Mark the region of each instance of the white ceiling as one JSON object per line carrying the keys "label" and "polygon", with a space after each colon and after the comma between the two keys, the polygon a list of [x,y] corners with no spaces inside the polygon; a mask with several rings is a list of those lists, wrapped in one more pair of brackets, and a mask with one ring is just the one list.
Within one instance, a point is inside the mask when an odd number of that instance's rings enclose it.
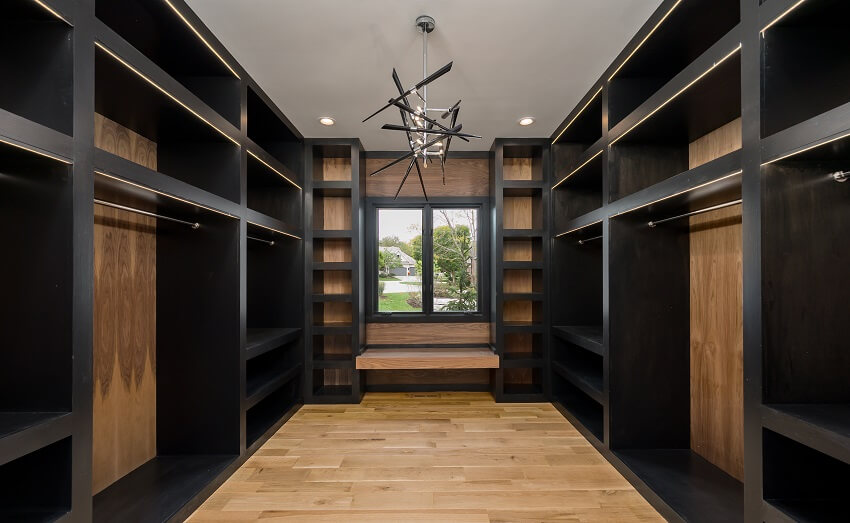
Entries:
{"label": "white ceiling", "polygon": [[[435,17],[438,28],[429,35],[429,73],[453,59],[454,69],[429,87],[429,106],[445,107],[462,98],[461,120],[464,131],[482,135],[484,139],[468,143],[453,141],[452,149],[487,150],[495,137],[549,137],[662,0],[189,0],[189,4],[305,137],[359,137],[368,151],[406,149],[402,133],[378,129],[384,123],[400,123],[398,110],[388,110],[364,124],[360,121],[397,93],[390,76],[395,66],[405,87],[422,78],[421,36],[413,22],[420,13]],[[537,118],[531,127],[518,126],[518,118],[528,115]],[[320,125],[317,118],[327,115],[337,120],[333,128]]]}

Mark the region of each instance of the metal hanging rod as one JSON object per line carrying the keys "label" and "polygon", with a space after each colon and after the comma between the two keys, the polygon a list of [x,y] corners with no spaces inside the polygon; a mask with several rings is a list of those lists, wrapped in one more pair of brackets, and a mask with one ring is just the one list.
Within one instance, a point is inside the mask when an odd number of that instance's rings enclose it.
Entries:
{"label": "metal hanging rod", "polygon": [[832,178],[837,182],[842,183],[850,179],[850,171],[839,171],[841,172],[836,172],[831,174]]}
{"label": "metal hanging rod", "polygon": [[198,229],[201,225],[197,222],[191,222],[157,214],[150,212],[122,205],[97,199],[95,198],[93,203],[109,207],[114,208],[160,219],[189,226],[193,229]]}
{"label": "metal hanging rod", "polygon": [[275,241],[263,239],[257,237],[247,236],[248,239],[266,244],[270,246],[274,246],[275,245]]}
{"label": "metal hanging rod", "polygon": [[583,245],[589,242],[601,239],[604,237],[601,235],[598,236],[581,240],[577,241],[579,245]]}
{"label": "metal hanging rod", "polygon": [[646,224],[650,227],[653,228],[660,224],[679,219],[701,214],[712,211],[741,204],[743,200],[740,199],[691,212],[676,216],[654,221],[650,221]]}

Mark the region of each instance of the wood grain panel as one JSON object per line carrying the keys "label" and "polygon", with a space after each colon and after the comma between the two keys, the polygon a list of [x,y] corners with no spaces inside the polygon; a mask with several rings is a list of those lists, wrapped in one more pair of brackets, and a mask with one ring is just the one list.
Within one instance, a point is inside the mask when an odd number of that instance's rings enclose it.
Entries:
{"label": "wood grain panel", "polygon": [[[446,184],[442,185],[442,175],[439,165],[429,163],[428,169],[422,169],[426,189],[429,197],[485,196],[489,196],[489,159],[471,159],[451,158],[446,162]],[[366,192],[369,197],[393,197],[404,176],[408,163],[403,161],[375,176],[368,175],[393,160],[387,159],[366,159]],[[401,191],[399,197],[422,197],[422,189],[414,168]]]}
{"label": "wood grain panel", "polygon": [[349,230],[352,228],[351,221],[351,197],[324,196],[326,197],[317,197],[314,201],[314,223],[316,229],[327,230]]}
{"label": "wood grain panel", "polygon": [[324,369],[323,372],[324,385],[331,386],[351,386],[351,371],[348,369]]}
{"label": "wood grain panel", "polygon": [[330,270],[326,271],[314,271],[314,292],[317,294],[350,294],[352,291],[352,284],[351,271],[345,270],[337,271]]}
{"label": "wood grain panel", "polygon": [[532,302],[527,300],[509,300],[504,302],[503,307],[503,320],[506,322],[529,322],[534,320],[534,310]]}
{"label": "wood grain panel", "polygon": [[324,181],[350,181],[352,172],[350,157],[338,158],[329,157],[327,158],[323,158],[323,163],[321,172]]}
{"label": "wood grain panel", "polygon": [[325,336],[314,336],[314,352],[319,354],[328,355],[346,355],[350,356],[352,353],[351,347],[352,337],[348,335],[329,335]]}
{"label": "wood grain panel", "polygon": [[742,148],[742,135],[741,118],[738,118],[694,141],[689,144],[689,169],[691,169]]}
{"label": "wood grain panel", "polygon": [[514,197],[504,197],[503,202],[503,225],[505,229],[533,229],[533,198],[529,196]]}
{"label": "wood grain panel", "polygon": [[741,208],[737,206],[696,216],[690,218],[690,330],[691,446],[693,450],[734,477],[743,480],[743,388],[742,239]]}
{"label": "wood grain panel", "polygon": [[367,344],[393,345],[416,344],[477,344],[490,342],[490,323],[369,323],[366,329]]}
{"label": "wood grain panel", "polygon": [[533,376],[533,370],[528,368],[506,368],[503,372],[503,380],[506,385],[524,385],[533,384],[534,381]]}
{"label": "wood grain panel", "polygon": [[534,352],[534,335],[529,333],[506,333],[504,336],[504,350],[506,353],[517,354],[530,354]]}
{"label": "wood grain panel", "polygon": [[509,157],[503,159],[503,176],[504,180],[533,180],[533,158],[513,158]]}
{"label": "wood grain panel", "polygon": [[350,324],[352,321],[352,304],[348,302],[324,302],[326,303],[315,304],[314,321],[318,324]]}
{"label": "wood grain panel", "polygon": [[503,293],[528,293],[533,292],[533,270],[518,269],[504,270],[503,287]]}
{"label": "wood grain panel", "polygon": [[533,247],[533,241],[529,239],[505,239],[504,244],[503,253],[504,261],[533,261],[534,248]]}
{"label": "wood grain panel", "polygon": [[351,240],[347,239],[337,239],[318,239],[314,240],[314,261],[321,262],[352,262]]}
{"label": "wood grain panel", "polygon": [[156,219],[101,206],[95,204],[94,241],[95,247],[94,260],[93,423],[92,487],[97,493],[156,455]]}
{"label": "wood grain panel", "polygon": [[488,348],[469,347],[471,348],[396,348],[368,349],[356,358],[356,368],[363,370],[420,369],[458,369],[499,368],[499,357]]}
{"label": "wood grain panel", "polygon": [[96,147],[153,170],[157,170],[157,144],[138,134],[95,112],[94,117],[94,142]]}

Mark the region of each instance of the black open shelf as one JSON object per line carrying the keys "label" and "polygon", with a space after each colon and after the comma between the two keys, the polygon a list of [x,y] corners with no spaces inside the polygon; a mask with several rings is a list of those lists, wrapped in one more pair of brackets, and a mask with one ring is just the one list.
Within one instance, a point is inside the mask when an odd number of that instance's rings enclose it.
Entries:
{"label": "black open shelf", "polygon": [[685,91],[677,91],[677,96],[667,103],[630,127],[616,130],[617,134],[612,139],[609,156],[611,171],[610,201],[617,200],[689,170],[692,166],[689,151],[691,143],[733,121],[741,116],[741,53],[737,51],[727,57],[711,69],[695,83],[687,82]]}
{"label": "black open shelf", "polygon": [[552,189],[551,196],[552,200],[553,230],[562,230],[568,222],[599,208],[604,204],[603,183],[604,162],[605,156],[601,149],[587,158],[580,161],[579,165],[556,175],[556,184]]}
{"label": "black open shelf", "polygon": [[250,209],[274,218],[295,229],[300,229],[302,222],[302,189],[296,185],[295,176],[282,170],[282,166],[276,167],[270,163],[270,158],[265,159],[249,152],[247,166],[247,204]]}
{"label": "black open shelf", "polygon": [[66,412],[18,412],[0,411],[0,440],[8,436],[39,426],[50,423],[69,414]]}
{"label": "black open shelf", "polygon": [[[247,101],[247,137],[254,142],[283,165],[291,173],[297,173],[301,171],[302,142],[280,112],[270,104],[264,94],[249,85]],[[293,182],[299,183],[300,179]]]}
{"label": "black open shelf", "polygon": [[580,160],[593,145],[601,141],[604,129],[602,87],[595,87],[593,92],[589,94],[589,100],[579,104],[573,114],[568,117],[567,122],[558,133],[551,149],[553,161],[553,177],[556,182],[562,179],[581,164]]}
{"label": "black open shelf", "polygon": [[[204,28],[199,24],[188,25],[193,13],[174,12],[179,8],[170,2],[154,2],[142,0],[96,0],[95,5],[96,17],[148,58],[236,127],[240,126],[240,79],[222,57],[223,50],[208,32],[202,38],[194,32]],[[216,47],[215,52],[208,44]]]}
{"label": "black open shelf", "polygon": [[687,1],[677,2],[671,7],[672,11],[658,12],[633,40],[643,43],[634,52],[624,51],[614,62],[614,70],[609,74],[608,117],[609,130],[613,128],[646,100],[709,49],[714,44],[738,25],[740,18],[739,0],[716,0],[712,1]]}
{"label": "black open shelf", "polygon": [[604,404],[604,396],[602,370],[601,366],[595,369],[590,365],[567,363],[553,360],[551,364],[554,371],[599,404]]}
{"label": "black open shelf", "polygon": [[148,82],[104,49],[98,46],[95,53],[95,110],[104,117],[140,135],[156,144],[157,171],[164,174],[234,202],[239,202],[240,186],[239,180],[240,164],[239,146],[234,140],[204,121]]}
{"label": "black open shelf", "polygon": [[765,502],[794,521],[809,522],[845,521],[847,513],[846,506],[846,494],[850,484],[850,465],[769,430],[763,430],[763,495]]}
{"label": "black open shelf", "polygon": [[68,24],[31,0],[5,0],[0,7],[0,77],[7,79],[0,83],[0,108],[65,134],[72,135],[73,103],[73,62],[72,27]]}
{"label": "black open shelf", "polygon": [[[762,50],[762,87],[763,99],[761,129],[762,136],[766,137],[840,106],[850,102],[850,93],[842,87],[850,81],[850,56],[845,51],[845,41],[843,35],[843,22],[850,17],[850,5],[841,0],[810,0],[799,5],[766,30],[761,40]],[[773,20],[763,20],[765,26]]]}
{"label": "black open shelf", "polygon": [[71,438],[65,438],[16,459],[0,465],[0,520],[13,522],[40,522],[57,520],[71,510],[71,494],[72,476],[71,472],[72,454]]}
{"label": "black open shelf", "polygon": [[246,334],[246,358],[251,359],[259,356],[271,350],[274,350],[287,344],[301,336],[302,328],[248,328]]}
{"label": "black open shelf", "polygon": [[553,326],[552,331],[554,335],[563,340],[583,348],[600,356],[604,355],[603,336],[603,330],[602,325],[591,325],[589,326]]}
{"label": "black open shelf", "polygon": [[249,408],[294,376],[294,372],[300,372],[300,344],[292,343],[292,344],[278,348],[246,362],[246,396]]}
{"label": "black open shelf", "polygon": [[246,413],[246,446],[251,447],[271,429],[284,421],[284,417],[298,404],[301,395],[300,388],[300,374],[296,374],[260,401],[248,409]]}
{"label": "black open shelf", "polygon": [[222,473],[228,465],[236,459],[237,455],[160,455],[139,467],[93,497],[93,522],[127,521],[156,523],[168,520]]}
{"label": "black open shelf", "polygon": [[594,437],[600,442],[604,440],[604,406],[589,396],[570,381],[564,378],[559,374],[554,374],[552,382],[552,397],[565,409],[568,419],[579,423]]}
{"label": "black open shelf", "polygon": [[772,404],[762,406],[762,422],[764,427],[817,450],[834,458],[850,464],[850,404]]}
{"label": "black open shelf", "polygon": [[0,427],[0,432],[7,434],[41,417],[70,411],[72,404],[72,337],[73,227],[71,165],[0,142],[0,242],[9,248],[7,255],[0,257],[0,285],[4,298],[0,303],[0,327],[4,333],[4,360],[0,368],[0,416],[4,421]]}
{"label": "black open shelf", "polygon": [[642,481],[658,496],[686,521],[712,522],[721,523],[743,521],[743,484],[707,461],[689,449],[631,449],[629,450],[615,450],[614,454]]}

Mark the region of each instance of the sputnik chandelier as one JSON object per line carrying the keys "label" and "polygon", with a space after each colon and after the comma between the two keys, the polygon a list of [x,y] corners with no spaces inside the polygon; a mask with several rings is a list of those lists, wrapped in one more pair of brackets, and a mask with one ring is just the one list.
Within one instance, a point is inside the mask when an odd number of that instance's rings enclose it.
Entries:
{"label": "sputnik chandelier", "polygon": [[[460,100],[448,108],[433,108],[428,105],[427,93],[428,85],[449,72],[454,62],[449,63],[428,76],[427,57],[427,35],[435,29],[435,21],[432,17],[424,15],[416,18],[416,25],[422,33],[423,45],[423,79],[405,91],[394,67],[392,74],[392,79],[398,92],[398,96],[389,100],[382,108],[363,120],[365,122],[393,105],[399,109],[402,125],[384,124],[381,129],[405,132],[410,152],[375,171],[370,176],[377,175],[392,166],[410,158],[410,163],[395,195],[396,199],[415,165],[425,199],[428,199],[419,162],[421,158],[424,168],[428,167],[429,158],[435,158],[439,161],[442,173],[442,182],[445,186],[445,164],[452,138],[456,137],[468,142],[470,138],[482,138],[476,135],[461,133],[462,125],[458,123]],[[450,119],[447,126],[428,116],[429,111],[433,113],[439,113],[442,120]],[[415,99],[415,107],[410,103],[410,99]]]}

